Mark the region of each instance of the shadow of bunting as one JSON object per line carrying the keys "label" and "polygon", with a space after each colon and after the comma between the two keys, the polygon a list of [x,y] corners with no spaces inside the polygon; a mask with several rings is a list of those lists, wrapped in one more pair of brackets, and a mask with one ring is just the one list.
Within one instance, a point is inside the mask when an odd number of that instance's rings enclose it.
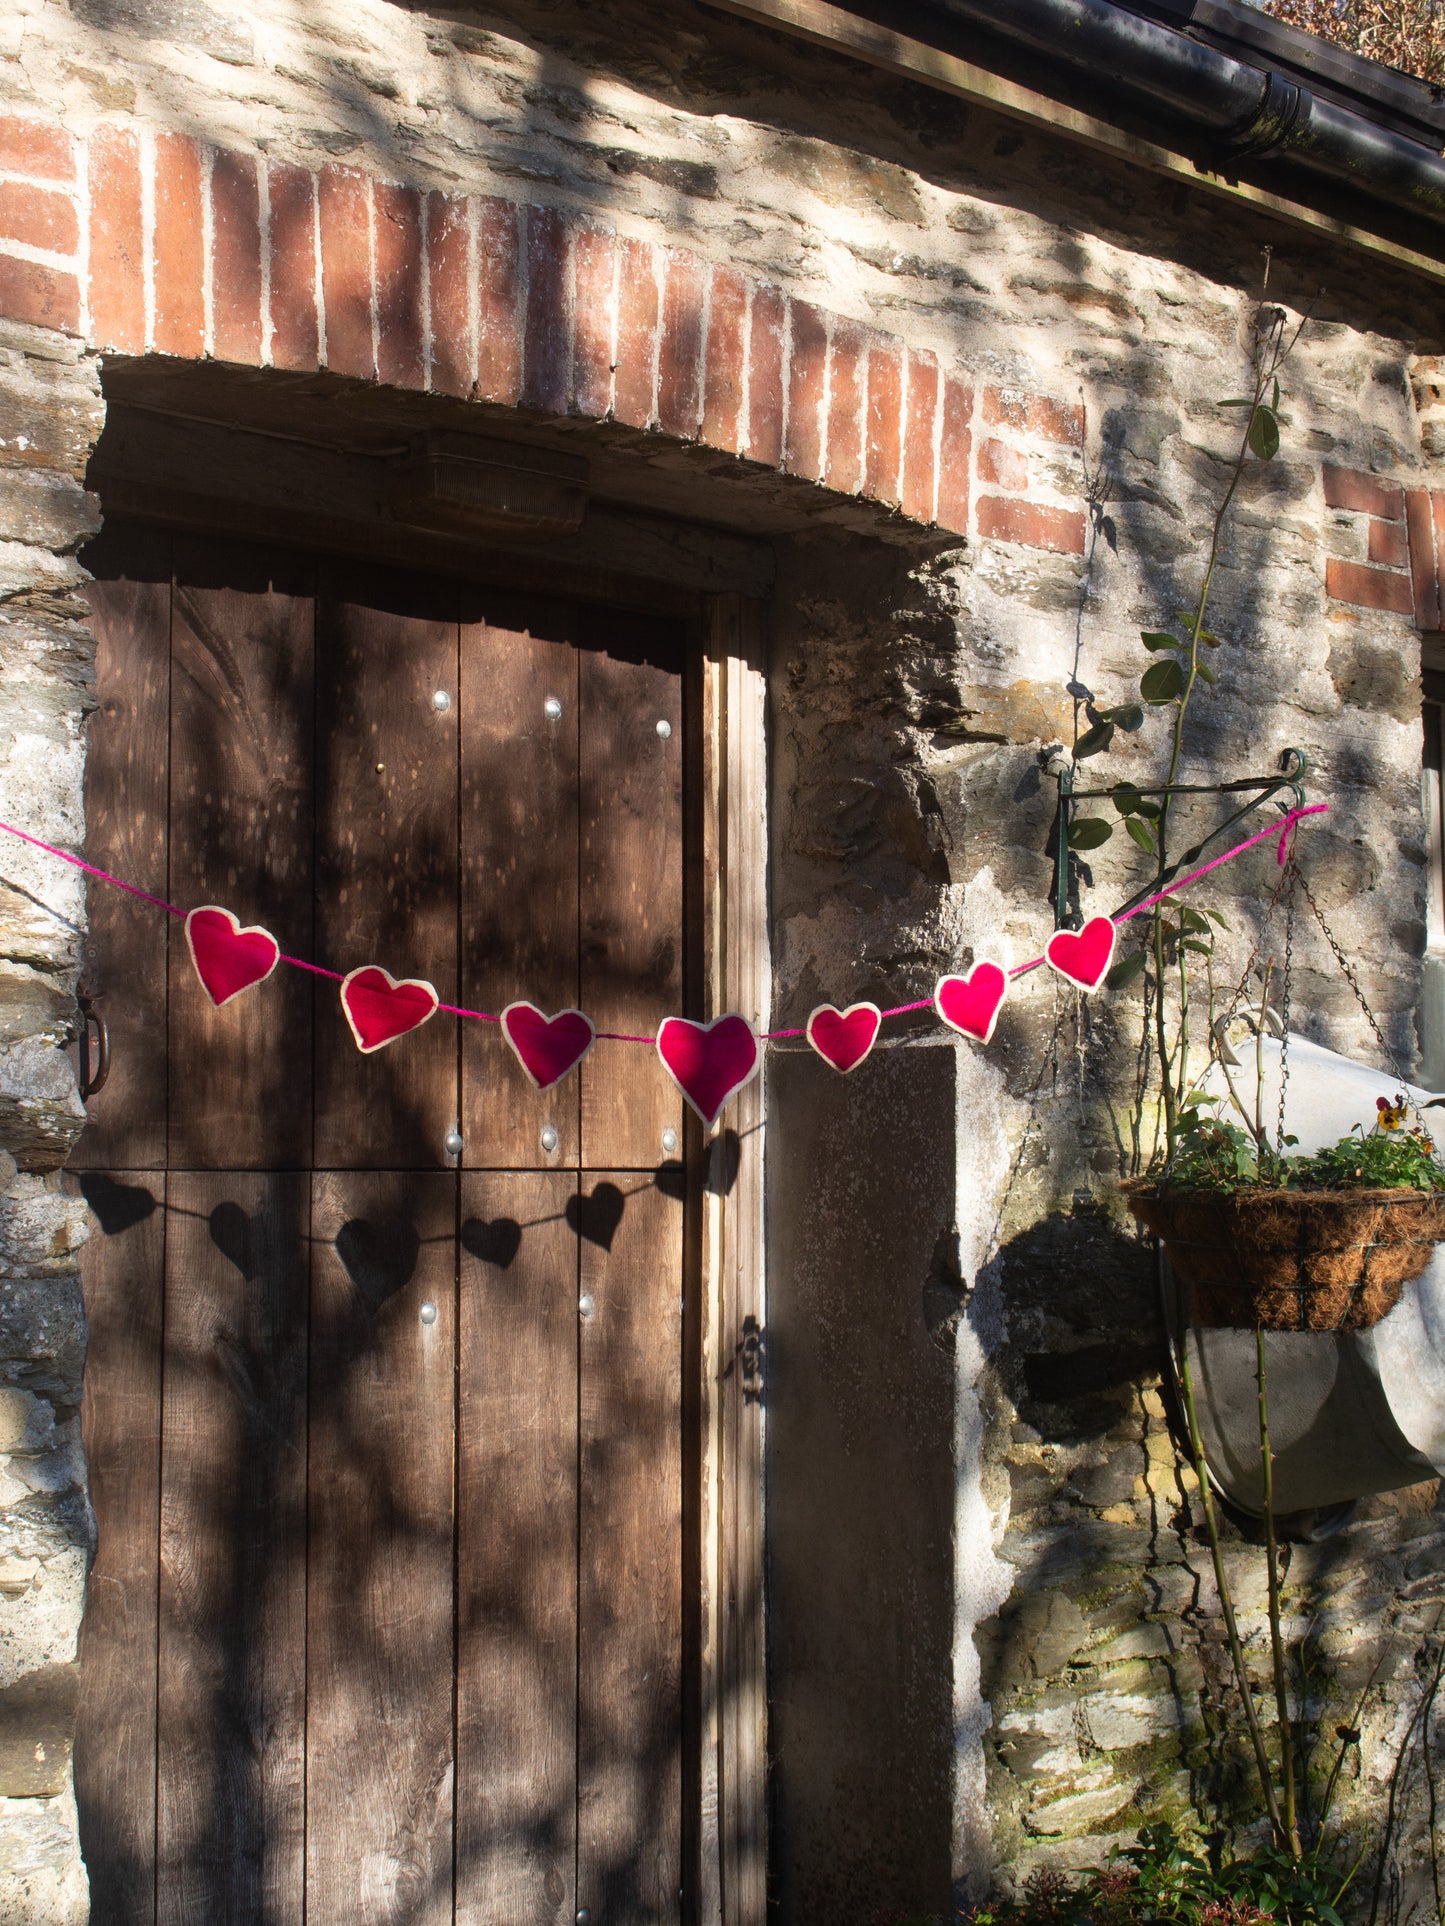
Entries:
{"label": "shadow of bunting", "polygon": [[[94,1215],[82,1269],[90,1334],[83,1417],[99,1536],[83,1634],[76,1778],[96,1926],[137,1922],[517,1922],[589,1913],[598,1924],[680,1917],[682,1165],[661,1148],[682,1112],[650,1049],[604,1043],[558,1091],[535,1093],[493,1027],[442,1016],[372,1058],[355,1050],[333,984],[287,969],[217,1013],[195,982],[178,920],[95,885],[86,973],[108,1019],[115,1067],[73,1163]],[[575,1002],[603,1028],[647,1032],[683,1002],[683,722],[681,634],[654,619],[113,524],[88,551],[99,670],[86,790],[90,860],[186,908],[213,901],[273,931],[284,950],[343,970],[367,962],[431,979],[443,1000],[496,1011],[520,995],[550,1011]]]}

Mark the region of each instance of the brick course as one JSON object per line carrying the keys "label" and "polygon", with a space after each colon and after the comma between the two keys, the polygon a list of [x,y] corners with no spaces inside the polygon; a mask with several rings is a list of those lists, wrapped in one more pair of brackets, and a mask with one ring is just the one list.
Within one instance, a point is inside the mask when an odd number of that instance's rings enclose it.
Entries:
{"label": "brick course", "polygon": [[1328,507],[1360,512],[1390,520],[1400,520],[1404,514],[1404,491],[1399,485],[1364,472],[1325,462],[1322,470],[1325,501]]}
{"label": "brick course", "polygon": [[1004,425],[1056,443],[1078,446],[1083,443],[1084,423],[1082,408],[1076,404],[1063,404],[1047,396],[1017,390],[990,386],[985,388],[983,398],[983,420],[990,425]]}
{"label": "brick course", "polygon": [[1330,557],[1326,566],[1326,585],[1328,594],[1335,600],[1379,611],[1413,615],[1415,604],[1411,581],[1406,575],[1337,558]]}
{"label": "brick course", "polygon": [[1016,543],[1052,552],[1081,555],[1085,545],[1085,520],[1081,512],[1034,504],[1016,498],[984,497],[978,502],[978,531],[985,538]]}
{"label": "brick course", "polygon": [[0,239],[18,241],[33,248],[74,255],[79,243],[78,214],[74,198],[68,194],[22,181],[0,181]]}
{"label": "brick course", "polygon": [[[705,443],[835,490],[900,508],[913,521],[969,533],[974,397],[970,384],[932,355],[689,251],[616,235],[606,224],[491,197],[420,191],[335,164],[314,170],[203,146],[177,133],[144,142],[131,131],[102,126],[90,136],[85,190],[69,136],[41,121],[0,116],[0,307],[12,317],[87,332],[96,347],[312,369],[551,413],[573,413]],[[1081,446],[1083,409],[1045,395],[989,384],[978,403],[983,426],[1006,429],[981,441],[978,480],[1020,498],[1030,488],[1029,458],[1014,438]],[[1073,507],[986,495],[977,507],[977,533],[991,539],[1073,556],[1083,552],[1083,515]],[[1326,466],[1326,502],[1370,515],[1369,558],[1392,572],[1407,567],[1403,490],[1362,471]],[[1405,577],[1385,586],[1345,570],[1333,578],[1396,607]],[[148,171],[156,210],[149,259],[141,220]],[[7,240],[52,252],[54,263],[38,263],[5,250]],[[80,287],[82,226],[88,234],[89,282]]]}
{"label": "brick course", "polygon": [[217,153],[210,183],[211,201],[214,353],[223,360],[255,365],[261,357],[261,326],[260,193],[257,164],[250,156]]}

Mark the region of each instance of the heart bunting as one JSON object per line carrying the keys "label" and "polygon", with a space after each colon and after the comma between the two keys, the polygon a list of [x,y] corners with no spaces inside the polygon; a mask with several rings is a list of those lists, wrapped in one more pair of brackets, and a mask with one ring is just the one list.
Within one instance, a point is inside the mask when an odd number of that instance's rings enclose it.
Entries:
{"label": "heart bunting", "polygon": [[862,1063],[871,1052],[877,1037],[881,1021],[881,1010],[872,1002],[861,1002],[841,1011],[829,1004],[819,1005],[809,1016],[805,1032],[809,1045],[835,1070],[845,1075]]}
{"label": "heart bunting", "polygon": [[422,1025],[435,1013],[440,999],[431,983],[420,979],[395,979],[381,966],[363,966],[348,973],[340,986],[341,1003],[359,1050],[368,1055]]}
{"label": "heart bunting", "polygon": [[269,978],[280,958],[279,946],[271,933],[258,926],[241,928],[233,912],[210,904],[193,910],[185,917],[185,934],[195,972],[214,1006],[220,1008],[247,989]]}
{"label": "heart bunting", "polygon": [[526,1000],[509,1003],[500,1016],[501,1029],[530,1082],[539,1091],[546,1091],[564,1078],[585,1057],[596,1038],[595,1026],[583,1012],[569,1008],[549,1017]]}
{"label": "heart bunting", "polygon": [[1110,967],[1117,933],[1116,924],[1107,915],[1090,918],[1081,931],[1058,930],[1050,939],[1046,947],[1046,960],[1055,971],[1083,989],[1092,991],[1098,987]]}
{"label": "heart bunting", "polygon": [[989,960],[978,960],[966,976],[948,976],[940,979],[935,992],[935,1008],[945,1023],[980,1043],[987,1044],[991,1039],[1008,990],[1009,978],[1003,967]]}
{"label": "heart bunting", "polygon": [[731,1096],[750,1080],[760,1065],[760,1048],[757,1035],[745,1018],[736,1013],[725,1013],[707,1025],[676,1017],[665,1018],[657,1031],[656,1044],[661,1061],[687,1101],[706,1126],[712,1125]]}

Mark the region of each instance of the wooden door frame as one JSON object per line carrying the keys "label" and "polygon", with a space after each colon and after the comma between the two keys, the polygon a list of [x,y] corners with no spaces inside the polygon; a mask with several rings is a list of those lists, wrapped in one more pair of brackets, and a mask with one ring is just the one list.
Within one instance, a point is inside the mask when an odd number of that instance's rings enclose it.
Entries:
{"label": "wooden door frame", "polygon": [[[689,1114],[689,1164],[698,1177],[689,1231],[689,1270],[698,1283],[698,1312],[685,1347],[684,1422],[690,1462],[684,1497],[684,1553],[691,1560],[692,1671],[684,1737],[692,1756],[685,1787],[683,1848],[694,1888],[684,1915],[700,1926],[765,1926],[768,1825],[764,1582],[763,1349],[765,1325],[764,1222],[765,1074],[736,1096],[718,1129],[708,1140]],[[688,632],[691,766],[687,916],[696,932],[686,996],[706,1020],[733,1009],[766,1028],[772,991],[767,909],[767,602],[759,593],[758,544],[692,524],[670,523],[632,512],[626,522],[640,531],[620,569],[552,553],[545,558],[556,590],[594,601],[654,608],[681,618]],[[103,445],[94,479],[106,513],[199,532],[228,527],[239,539],[374,556],[375,531],[361,515],[350,531],[332,516],[323,528],[299,526],[294,512],[267,510],[254,499],[225,500],[224,469],[205,495],[158,486],[153,448],[107,462]],[[425,558],[435,567],[491,583],[523,585],[535,567],[532,557],[478,543],[465,561],[451,545]],[[660,553],[670,564],[657,578],[642,570]],[[685,562],[674,566],[679,530],[685,531]]]}
{"label": "wooden door frame", "polygon": [[[700,1351],[693,1374],[701,1398],[697,1425],[700,1733],[699,1919],[700,1926],[764,1926],[767,1886],[766,1674],[764,1592],[763,1348],[765,1327],[764,1159],[766,1083],[762,1074],[743,1088],[705,1149],[706,1177],[699,1190]],[[767,903],[766,603],[740,593],[705,596],[701,658],[701,1000],[707,1020],[732,1009],[767,1028],[771,985]],[[735,1131],[736,1175],[728,1177]]]}

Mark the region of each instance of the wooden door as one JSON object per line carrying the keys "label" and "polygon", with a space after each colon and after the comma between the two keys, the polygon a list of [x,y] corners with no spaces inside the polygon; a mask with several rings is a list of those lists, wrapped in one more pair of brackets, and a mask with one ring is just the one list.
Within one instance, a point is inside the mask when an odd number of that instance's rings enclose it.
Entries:
{"label": "wooden door", "polygon": [[[109,1024],[115,1066],[74,1162],[95,1221],[83,1268],[91,1335],[83,1417],[99,1536],[83,1633],[77,1788],[96,1925],[362,1926],[677,1921],[683,1911],[683,1546],[686,1161],[681,1103],[647,1046],[600,1040],[577,1074],[544,1095],[529,1085],[493,1025],[446,1015],[368,1058],[355,1050],[332,983],[290,968],[216,1012],[193,977],[179,920],[97,885],[87,970]],[[601,1029],[644,1035],[684,1002],[684,656],[679,628],[660,620],[112,524],[88,553],[100,663],[87,788],[92,860],[184,908],[216,902],[273,931],[284,951],[341,970],[371,962],[431,980],[445,1003],[495,1012],[515,998],[585,1009]]]}

